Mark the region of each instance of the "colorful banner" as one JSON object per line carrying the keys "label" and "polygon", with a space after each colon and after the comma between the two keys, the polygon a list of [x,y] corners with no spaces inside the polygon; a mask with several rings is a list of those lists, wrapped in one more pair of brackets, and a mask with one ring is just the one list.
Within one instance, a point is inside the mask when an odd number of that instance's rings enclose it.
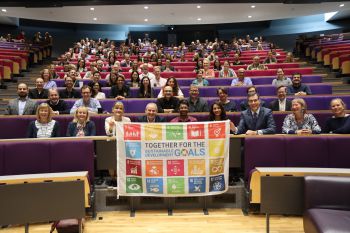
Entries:
{"label": "colorful banner", "polygon": [[213,195],[223,193],[228,190],[229,154],[229,121],[220,121],[216,122],[174,123],[118,123],[116,127],[117,145],[118,194],[125,196],[159,196],[163,197],[176,196],[198,196]]}

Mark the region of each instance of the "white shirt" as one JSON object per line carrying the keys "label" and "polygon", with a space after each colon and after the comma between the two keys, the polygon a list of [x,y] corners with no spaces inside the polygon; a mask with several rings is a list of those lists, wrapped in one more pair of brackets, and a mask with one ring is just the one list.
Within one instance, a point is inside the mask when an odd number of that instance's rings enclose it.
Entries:
{"label": "white shirt", "polygon": [[155,75],[153,73],[149,72],[147,74],[141,73],[139,76],[140,80],[145,76],[147,76],[150,80],[155,79]]}
{"label": "white shirt", "polygon": [[161,87],[165,86],[167,80],[164,78],[160,77],[158,81],[156,78],[152,79],[151,80],[151,87]]}
{"label": "white shirt", "polygon": [[[115,121],[114,116],[112,116],[105,119],[105,129],[106,135],[111,136],[115,135],[115,126],[112,130],[110,127],[109,123],[110,121],[114,121],[115,125],[117,124],[117,121]],[[131,122],[130,118],[126,117],[123,116],[121,122]]]}
{"label": "white shirt", "polygon": [[283,101],[279,100],[278,99],[279,103],[279,111],[285,111],[286,103],[286,99],[282,100]]}
{"label": "white shirt", "polygon": [[24,101],[20,99],[19,98],[18,105],[18,111],[19,115],[23,115],[24,110],[26,103],[27,99],[27,97]]}

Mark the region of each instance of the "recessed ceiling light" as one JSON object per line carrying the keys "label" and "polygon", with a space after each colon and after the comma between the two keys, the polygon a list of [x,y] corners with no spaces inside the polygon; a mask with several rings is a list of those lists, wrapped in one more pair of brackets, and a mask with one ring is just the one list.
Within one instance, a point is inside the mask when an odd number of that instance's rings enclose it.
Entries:
{"label": "recessed ceiling light", "polygon": [[252,18],[251,14],[250,16],[249,14],[248,18]]}
{"label": "recessed ceiling light", "polygon": [[144,19],[145,22],[148,22],[148,19]]}
{"label": "recessed ceiling light", "polygon": [[344,4],[340,4],[339,7],[344,7]]}
{"label": "recessed ceiling light", "polygon": [[198,22],[199,21],[203,20],[201,18],[197,18]]}
{"label": "recessed ceiling light", "polygon": [[95,21],[98,19],[96,17],[92,19]]}
{"label": "recessed ceiling light", "polygon": [[7,12],[7,10],[5,9],[0,10],[3,12]]}
{"label": "recessed ceiling light", "polygon": [[252,4],[251,8],[255,8],[257,6],[253,5]]}
{"label": "recessed ceiling light", "polygon": [[200,9],[202,7],[199,5],[197,5],[197,8]]}
{"label": "recessed ceiling light", "polygon": [[150,8],[148,6],[144,6],[144,10],[145,8],[146,10]]}
{"label": "recessed ceiling light", "polygon": [[93,11],[96,9],[92,7],[91,6],[90,10]]}

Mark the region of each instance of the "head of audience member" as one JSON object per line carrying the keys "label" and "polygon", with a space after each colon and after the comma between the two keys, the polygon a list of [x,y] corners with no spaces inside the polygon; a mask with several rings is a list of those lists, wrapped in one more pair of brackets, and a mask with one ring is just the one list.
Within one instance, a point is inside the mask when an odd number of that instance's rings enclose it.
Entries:
{"label": "head of audience member", "polygon": [[50,106],[46,103],[41,103],[38,107],[36,111],[36,118],[38,122],[43,124],[51,122],[53,114],[53,112]]}
{"label": "head of audience member", "polygon": [[43,82],[47,82],[50,81],[51,77],[51,73],[50,73],[49,69],[44,69],[40,72],[41,74],[41,78],[45,81]]}
{"label": "head of audience member", "polygon": [[117,84],[117,80],[118,74],[115,74],[117,73],[111,71],[109,75],[108,86],[112,87],[113,86]]}
{"label": "head of audience member", "polygon": [[157,105],[154,103],[148,103],[146,106],[145,111],[148,121],[152,122],[153,121],[154,121],[157,115],[158,111]]}
{"label": "head of audience member", "polygon": [[210,66],[210,61],[208,59],[204,59],[203,62],[203,68],[204,70],[208,70]]}
{"label": "head of audience member", "polygon": [[92,94],[92,90],[90,86],[86,85],[83,85],[82,89],[81,87],[81,92],[83,100],[83,102],[88,103],[90,100]]}
{"label": "head of audience member", "polygon": [[238,53],[235,53],[234,56],[234,61],[237,62],[239,61],[240,57]]}
{"label": "head of audience member", "polygon": [[113,71],[118,73],[120,70],[120,63],[119,62],[115,62],[113,66],[112,65],[112,69]]}
{"label": "head of audience member", "polygon": [[145,75],[147,75],[149,71],[148,64],[143,64],[142,67],[142,73]]}
{"label": "head of audience member", "polygon": [[196,79],[199,81],[197,82],[201,82],[203,78],[203,70],[197,70],[196,73]]}
{"label": "head of audience member", "polygon": [[245,69],[243,68],[239,68],[237,72],[237,76],[240,81],[243,81],[245,76]]}
{"label": "head of audience member", "polygon": [[68,71],[68,75],[67,76],[72,78],[73,82],[75,82],[77,75],[78,75],[75,69],[71,69]]}
{"label": "head of audience member", "polygon": [[81,106],[82,107],[78,107],[74,115],[73,123],[74,122],[75,122],[83,126],[84,128],[86,124],[89,120],[89,112],[87,107]]}
{"label": "head of audience member", "polygon": [[188,117],[189,107],[189,102],[186,100],[184,99],[180,101],[179,104],[179,116],[182,118],[186,118]]}
{"label": "head of audience member", "polygon": [[17,86],[17,93],[19,97],[19,98],[23,99],[27,97],[28,95],[28,90],[29,92],[27,84],[23,83],[19,83]]}
{"label": "head of audience member", "polygon": [[124,104],[121,102],[119,101],[115,103],[112,109],[112,112],[115,120],[118,121],[122,121],[122,117],[124,116]]}
{"label": "head of audience member", "polygon": [[85,60],[80,58],[78,61],[77,66],[78,68],[82,68],[85,69]]}
{"label": "head of audience member", "polygon": [[124,55],[124,59],[126,63],[129,63],[130,61],[130,54],[126,53]]}
{"label": "head of audience member", "polygon": [[101,60],[97,60],[96,64],[96,68],[99,69],[97,70],[101,72],[103,67],[103,61]]}
{"label": "head of audience member", "polygon": [[215,58],[214,62],[213,66],[214,64],[214,69],[219,70],[221,70],[221,65],[219,60],[217,58],[216,60]]}
{"label": "head of audience member", "polygon": [[49,101],[53,104],[57,104],[59,100],[59,94],[57,89],[52,88],[50,89],[49,90]]}
{"label": "head of audience member", "polygon": [[193,101],[198,99],[199,97],[199,90],[198,86],[192,85],[191,84],[189,91],[189,95],[191,100]]}
{"label": "head of audience member", "polygon": [[286,55],[285,63],[286,62],[290,63],[294,62],[294,58],[292,53],[290,52],[289,51]]}
{"label": "head of audience member", "polygon": [[94,82],[92,86],[92,93],[91,97],[96,98],[96,95],[100,92],[102,92],[102,90],[101,86],[99,82]]}
{"label": "head of audience member", "polygon": [[301,86],[302,74],[298,73],[294,73],[292,76],[292,83],[293,87],[297,87]]}
{"label": "head of audience member", "polygon": [[260,63],[260,57],[258,56],[254,56],[253,59],[253,65],[258,66]]}
{"label": "head of audience member", "polygon": [[93,73],[92,80],[94,83],[95,83],[100,81],[101,77],[100,72],[96,71]]}
{"label": "head of audience member", "polygon": [[172,87],[174,97],[175,96],[179,95],[178,94],[179,87],[176,78],[172,77],[169,77],[166,82],[166,85],[164,86],[168,86]]}
{"label": "head of audience member", "polygon": [[140,83],[140,80],[139,75],[137,71],[132,71],[131,76],[131,82],[134,83]]}
{"label": "head of audience member", "polygon": [[279,80],[283,80],[284,78],[284,72],[282,68],[278,68],[277,71],[277,79]]}
{"label": "head of audience member", "polygon": [[340,117],[344,117],[346,115],[345,111],[346,109],[346,105],[343,101],[343,100],[339,98],[334,98],[330,103],[330,107],[332,112],[336,118]]}
{"label": "head of audience member", "polygon": [[255,86],[251,86],[247,87],[247,88],[246,92],[247,90],[247,95],[257,93],[257,90]]}
{"label": "head of audience member", "polygon": [[135,60],[132,62],[132,66],[131,66],[133,71],[137,71],[138,69],[138,62],[139,61]]}
{"label": "head of audience member", "polygon": [[275,56],[273,54],[272,51],[269,51],[267,55],[268,58],[271,59]]}
{"label": "head of audience member", "polygon": [[74,85],[74,81],[70,76],[66,76],[68,77],[65,77],[65,87],[69,90],[73,89]]}
{"label": "head of audience member", "polygon": [[173,95],[173,88],[171,86],[167,85],[163,87],[163,94],[164,98],[169,100]]}
{"label": "head of audience member", "polygon": [[41,78],[37,78],[35,82],[36,88],[36,89],[40,91],[43,90],[44,84],[44,80]]}
{"label": "head of audience member", "polygon": [[122,89],[125,84],[125,77],[122,75],[118,75],[117,80],[117,85],[118,89]]}
{"label": "head of audience member", "polygon": [[228,71],[230,67],[229,61],[227,60],[225,60],[223,66],[224,71]]}
{"label": "head of audience member", "polygon": [[165,67],[170,68],[171,64],[171,61],[168,59],[166,59],[165,63]]}
{"label": "head of audience member", "polygon": [[97,72],[96,63],[97,62],[91,62],[90,64],[90,68],[91,72],[95,71],[96,70]]}
{"label": "head of audience member", "polygon": [[159,80],[160,78],[161,70],[159,66],[155,66],[154,69],[154,73],[156,80]]}
{"label": "head of audience member", "polygon": [[51,75],[51,77],[55,76],[53,75],[56,74],[56,69],[54,64],[50,64],[49,67],[49,71]]}
{"label": "head of audience member", "polygon": [[217,95],[219,98],[219,102],[224,103],[224,105],[227,101],[228,96],[228,92],[227,88],[219,87],[217,90]]}
{"label": "head of audience member", "polygon": [[198,60],[196,64],[196,69],[198,70],[199,69],[203,69],[204,68],[203,65],[203,61],[202,60]]}
{"label": "head of audience member", "polygon": [[293,111],[293,115],[294,113],[296,119],[303,119],[304,114],[306,114],[307,110],[307,106],[305,100],[301,98],[296,98],[292,100],[292,105],[291,110]]}
{"label": "head of audience member", "polygon": [[282,85],[282,86],[277,87],[277,98],[281,101],[285,100],[287,95],[287,87],[286,87]]}
{"label": "head of audience member", "polygon": [[248,94],[247,100],[248,102],[249,107],[252,112],[256,112],[260,107],[260,95],[259,97],[258,93],[251,93],[253,94]]}
{"label": "head of audience member", "polygon": [[218,102],[213,103],[210,108],[209,115],[209,120],[211,121],[215,121],[226,120],[227,118],[226,112],[221,102],[217,101]]}

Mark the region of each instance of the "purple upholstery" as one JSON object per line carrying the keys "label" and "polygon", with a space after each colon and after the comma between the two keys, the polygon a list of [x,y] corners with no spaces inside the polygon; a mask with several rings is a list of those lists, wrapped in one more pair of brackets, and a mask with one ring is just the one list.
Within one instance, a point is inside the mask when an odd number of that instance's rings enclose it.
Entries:
{"label": "purple upholstery", "polygon": [[[256,167],[263,166],[272,167],[278,167],[286,163],[285,158],[285,149],[286,151],[285,141],[283,137],[246,137],[245,140],[245,156],[244,158],[245,162],[244,166],[246,180],[249,176],[249,172]],[[268,143],[268,148],[266,147]]]}
{"label": "purple upholstery", "polygon": [[5,169],[4,164],[4,149],[3,145],[5,144],[0,144],[0,176],[4,175],[4,167]]}
{"label": "purple upholstery", "polygon": [[92,140],[78,140],[74,141],[69,140],[69,141],[50,141],[51,167],[51,172],[64,172],[85,171],[89,171],[90,183],[94,178],[94,145]]}
{"label": "purple upholstery", "polygon": [[344,137],[338,136],[340,137],[335,137],[329,138],[329,165],[330,167],[339,168],[350,168],[350,161],[349,156],[350,146],[349,139],[348,137]]}
{"label": "purple upholstery", "polygon": [[28,174],[39,173],[49,173],[50,171],[50,143],[46,141],[31,143],[33,142],[6,142],[0,143],[4,148],[4,175]]}
{"label": "purple upholstery", "polygon": [[285,137],[286,143],[286,167],[327,167],[328,163],[328,142],[327,137],[304,137]]}

